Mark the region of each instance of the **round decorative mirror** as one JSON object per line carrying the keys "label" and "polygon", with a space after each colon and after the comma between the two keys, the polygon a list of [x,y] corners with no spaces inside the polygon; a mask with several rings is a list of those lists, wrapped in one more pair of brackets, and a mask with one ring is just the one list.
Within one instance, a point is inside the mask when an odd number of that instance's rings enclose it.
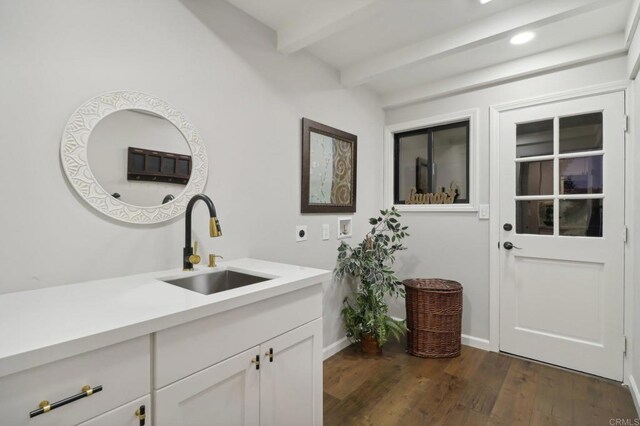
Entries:
{"label": "round decorative mirror", "polygon": [[61,145],[61,159],[64,170],[72,186],[81,197],[95,209],[115,219],[131,223],[151,224],[169,220],[181,214],[192,196],[201,192],[206,182],[208,165],[205,147],[198,133],[184,115],[168,103],[149,95],[137,92],[119,91],[100,95],[87,101],[72,114],[64,130]]}

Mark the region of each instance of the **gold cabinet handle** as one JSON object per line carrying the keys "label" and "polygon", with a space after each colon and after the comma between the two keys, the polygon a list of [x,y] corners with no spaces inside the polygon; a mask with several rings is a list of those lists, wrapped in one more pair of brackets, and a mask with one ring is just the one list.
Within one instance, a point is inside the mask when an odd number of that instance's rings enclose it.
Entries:
{"label": "gold cabinet handle", "polygon": [[255,365],[256,370],[259,370],[260,368],[260,355],[256,355],[253,359],[252,357],[251,363]]}
{"label": "gold cabinet handle", "polygon": [[274,357],[274,353],[273,348],[269,348],[269,351],[267,351],[264,356],[269,358],[269,362],[273,362]]}
{"label": "gold cabinet handle", "polygon": [[139,424],[140,426],[144,426],[145,424],[146,414],[146,410],[145,405],[141,405],[135,412],[135,416],[139,419]]}
{"label": "gold cabinet handle", "polygon": [[92,395],[103,390],[102,384],[92,388],[91,386],[85,384],[82,388],[80,393],[76,394],[53,403],[49,403],[48,399],[40,402],[38,409],[34,410],[29,413],[30,418],[35,417],[78,400]]}

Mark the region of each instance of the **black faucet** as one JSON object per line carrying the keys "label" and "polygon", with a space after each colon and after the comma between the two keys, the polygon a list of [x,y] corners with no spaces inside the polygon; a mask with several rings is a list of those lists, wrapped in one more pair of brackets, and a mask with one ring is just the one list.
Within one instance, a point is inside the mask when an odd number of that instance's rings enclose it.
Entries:
{"label": "black faucet", "polygon": [[218,237],[222,235],[220,225],[217,216],[215,207],[211,199],[207,196],[203,194],[197,194],[191,198],[187,205],[185,223],[185,245],[183,251],[183,270],[188,271],[193,271],[193,265],[200,262],[200,257],[195,253],[191,243],[191,217],[194,204],[199,200],[204,201],[207,205],[210,215],[210,237]]}

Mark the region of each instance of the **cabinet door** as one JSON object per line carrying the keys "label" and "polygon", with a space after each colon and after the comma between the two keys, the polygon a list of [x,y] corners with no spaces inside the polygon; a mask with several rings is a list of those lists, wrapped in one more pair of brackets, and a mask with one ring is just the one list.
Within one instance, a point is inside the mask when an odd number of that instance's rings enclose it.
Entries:
{"label": "cabinet door", "polygon": [[[260,426],[304,426],[309,425],[322,426],[322,319],[317,319],[271,340],[261,345],[261,372],[260,395],[261,400]],[[272,350],[273,360],[269,359]]]}
{"label": "cabinet door", "polygon": [[167,425],[257,425],[259,420],[259,373],[252,361],[259,353],[259,347],[255,347],[203,370],[165,387],[157,391],[155,403],[155,420],[154,424],[158,426]]}
{"label": "cabinet door", "polygon": [[152,425],[151,416],[150,396],[148,395],[116,409],[115,409],[82,423],[77,426],[139,426],[141,423],[136,411],[140,409],[141,405],[145,407],[145,412],[144,425]]}

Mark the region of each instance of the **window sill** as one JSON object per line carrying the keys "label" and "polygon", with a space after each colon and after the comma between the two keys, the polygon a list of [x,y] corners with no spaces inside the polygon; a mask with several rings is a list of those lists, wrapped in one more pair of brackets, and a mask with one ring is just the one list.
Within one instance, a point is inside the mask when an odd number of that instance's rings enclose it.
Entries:
{"label": "window sill", "polygon": [[469,204],[461,204],[457,205],[445,204],[425,204],[421,205],[417,204],[395,204],[394,206],[398,211],[403,212],[450,212],[471,213],[479,211],[476,206]]}

